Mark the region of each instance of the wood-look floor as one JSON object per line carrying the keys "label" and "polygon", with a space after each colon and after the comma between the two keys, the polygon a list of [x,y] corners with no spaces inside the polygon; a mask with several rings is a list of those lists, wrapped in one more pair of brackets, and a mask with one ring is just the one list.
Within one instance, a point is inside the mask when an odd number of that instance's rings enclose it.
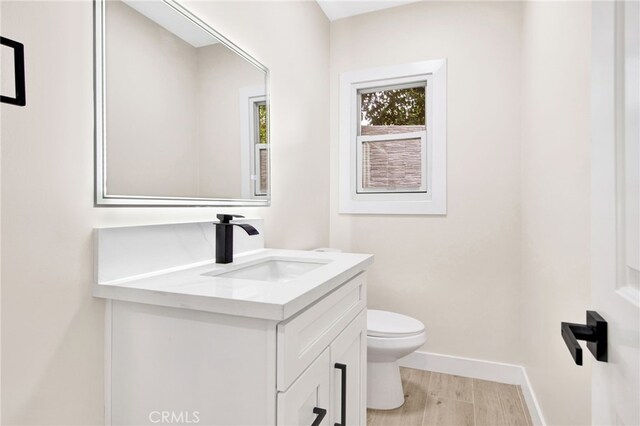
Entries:
{"label": "wood-look floor", "polygon": [[532,422],[519,386],[499,383],[407,368],[401,368],[401,373],[405,395],[405,404],[396,410],[367,410],[367,426],[492,426],[496,425],[531,426]]}

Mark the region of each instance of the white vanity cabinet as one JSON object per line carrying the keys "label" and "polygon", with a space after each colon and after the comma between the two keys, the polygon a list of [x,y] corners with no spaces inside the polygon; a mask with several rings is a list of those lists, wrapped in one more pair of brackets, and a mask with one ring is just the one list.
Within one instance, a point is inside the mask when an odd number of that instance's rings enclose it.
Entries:
{"label": "white vanity cabinet", "polygon": [[278,425],[312,425],[307,419],[323,417],[322,412],[314,414],[313,409],[326,410],[326,415],[320,424],[345,424],[353,425],[364,424],[366,361],[366,321],[365,276],[360,274],[303,312],[291,319],[278,324],[277,386],[278,390]]}
{"label": "white vanity cabinet", "polygon": [[245,219],[261,233],[252,237],[242,232],[234,234],[234,260],[228,264],[214,264],[215,240],[211,222],[107,228],[97,229],[95,233],[96,273],[92,295],[106,300],[105,381],[105,416],[107,425],[155,425],[159,424],[204,425],[312,426],[322,416],[321,425],[366,425],[366,270],[373,262],[373,256],[365,254],[273,249],[264,248],[262,219]]}
{"label": "white vanity cabinet", "polygon": [[328,348],[324,350],[287,390],[278,394],[278,425],[360,425],[366,423],[364,378],[366,361],[362,356],[366,348],[366,334],[362,327],[366,322],[366,312],[362,311]]}
{"label": "white vanity cabinet", "polygon": [[109,304],[108,313],[107,367],[108,375],[107,402],[107,422],[113,424],[159,424],[163,419],[184,424],[217,425],[366,425],[366,276],[362,271],[284,321],[270,320],[114,300]]}

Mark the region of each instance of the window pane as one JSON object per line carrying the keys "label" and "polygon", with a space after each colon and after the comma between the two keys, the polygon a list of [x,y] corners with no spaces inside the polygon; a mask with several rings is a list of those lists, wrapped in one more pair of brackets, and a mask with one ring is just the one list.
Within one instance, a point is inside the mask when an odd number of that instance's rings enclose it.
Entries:
{"label": "window pane", "polygon": [[422,160],[423,156],[420,138],[410,139],[379,141],[362,141],[362,186],[364,190],[416,190],[421,187],[422,177]]}
{"label": "window pane", "polygon": [[258,104],[258,126],[259,132],[258,143],[263,144],[268,143],[267,136],[267,107],[265,103],[260,103],[262,104]]}
{"label": "window pane", "polygon": [[259,179],[259,194],[266,194],[268,190],[268,149],[259,149],[259,172],[260,170]]}
{"label": "window pane", "polygon": [[424,84],[418,87],[395,89],[366,90],[360,92],[360,109],[361,120],[360,135],[373,135],[403,133],[418,131],[424,131],[426,127],[426,105],[425,100],[426,88]]}

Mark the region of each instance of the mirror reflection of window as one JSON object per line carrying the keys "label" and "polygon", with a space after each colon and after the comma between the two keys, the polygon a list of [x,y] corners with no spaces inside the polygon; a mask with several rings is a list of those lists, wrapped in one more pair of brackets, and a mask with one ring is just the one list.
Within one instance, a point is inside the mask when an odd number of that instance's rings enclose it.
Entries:
{"label": "mirror reflection of window", "polygon": [[259,101],[254,103],[254,108],[257,125],[254,134],[255,155],[254,158],[254,174],[255,178],[254,191],[254,196],[263,196],[267,195],[268,191],[269,169],[268,171],[269,162],[267,118],[268,116],[266,101]]}

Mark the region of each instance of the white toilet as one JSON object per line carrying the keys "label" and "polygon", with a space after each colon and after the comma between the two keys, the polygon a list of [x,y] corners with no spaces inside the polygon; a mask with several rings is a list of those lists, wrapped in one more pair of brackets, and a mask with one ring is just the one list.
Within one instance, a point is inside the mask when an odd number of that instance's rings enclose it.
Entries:
{"label": "white toilet", "polygon": [[401,406],[404,402],[404,394],[397,360],[413,352],[422,346],[426,341],[426,334],[424,324],[416,319],[396,313],[377,310],[367,310],[367,407],[374,409],[393,409]]}

